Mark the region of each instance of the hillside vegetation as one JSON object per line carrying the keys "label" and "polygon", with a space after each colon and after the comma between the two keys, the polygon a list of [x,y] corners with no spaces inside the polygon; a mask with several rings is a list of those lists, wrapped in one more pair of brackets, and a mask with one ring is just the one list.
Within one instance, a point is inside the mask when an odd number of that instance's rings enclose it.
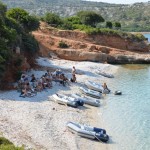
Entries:
{"label": "hillside vegetation", "polygon": [[[2,83],[6,84],[7,82],[8,84],[7,71],[9,76],[12,73],[11,70],[15,71],[14,72],[14,76],[17,77],[17,75],[21,69],[21,66],[24,60],[24,56],[27,54],[30,54],[30,58],[31,56],[32,58],[38,49],[38,44],[34,38],[30,33],[32,31],[36,30],[39,26],[39,21],[36,17],[29,15],[29,13],[24,10],[19,8],[15,8],[8,10],[7,9],[6,5],[0,3],[0,88],[2,88]],[[19,52],[19,56],[16,52],[16,49],[20,48],[21,52]]]}
{"label": "hillside vegetation", "polygon": [[82,10],[90,10],[95,11],[105,18],[107,18],[106,22],[107,21],[118,21],[121,23],[122,27],[121,29],[125,31],[150,31],[150,4],[149,2],[145,3],[136,3],[132,5],[125,5],[111,4],[99,2],[93,2],[77,0],[24,0],[20,1],[16,0],[2,0],[3,2],[7,4],[9,8],[16,7],[20,7],[26,10],[32,14],[41,15],[41,16],[45,14],[47,12],[52,12],[57,14],[63,17],[66,17],[74,15],[78,12]]}
{"label": "hillside vegetation", "polygon": [[24,148],[22,147],[15,147],[12,142],[11,142],[5,138],[4,137],[0,137],[0,150],[24,150]]}
{"label": "hillside vegetation", "polygon": [[[53,26],[53,27],[65,30],[78,30],[83,31],[89,35],[101,35],[116,36],[121,38],[125,40],[135,41],[137,42],[146,40],[146,38],[141,34],[133,34],[121,31],[121,26],[120,22],[114,22],[114,23],[106,21],[105,20],[102,16],[97,13],[93,11],[81,11],[77,13],[77,15],[69,17],[64,18],[54,13],[47,13],[40,19],[47,23],[51,26]],[[105,26],[101,27],[102,23]]]}

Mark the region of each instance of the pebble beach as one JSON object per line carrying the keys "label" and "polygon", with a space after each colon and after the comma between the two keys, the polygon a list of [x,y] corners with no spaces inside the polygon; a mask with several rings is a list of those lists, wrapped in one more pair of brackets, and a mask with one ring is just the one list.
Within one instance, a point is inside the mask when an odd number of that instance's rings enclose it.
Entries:
{"label": "pebble beach", "polygon": [[[107,83],[108,78],[96,74],[96,70],[100,69],[101,70],[115,75],[115,73],[119,67],[108,64],[106,64],[84,61],[86,62],[71,61],[59,59],[37,58],[37,64],[44,67],[50,67],[54,69],[61,69],[66,76],[70,79],[72,66],[75,66],[77,71],[76,70],[77,83],[71,83],[65,87],[56,83],[53,83],[53,87],[51,89],[47,89],[41,92],[38,92],[36,96],[30,98],[26,97],[26,98],[19,97],[19,93],[15,90],[10,91],[0,92],[0,109],[1,114],[0,121],[0,133],[11,141],[18,146],[24,145],[25,149],[46,150],[92,150],[103,149],[101,150],[111,149],[111,139],[107,144],[103,143],[80,137],[75,134],[71,133],[66,127],[67,122],[71,121],[83,124],[94,126],[105,129],[105,123],[103,120],[102,116],[99,117],[101,107],[105,104],[105,94],[101,100],[100,98],[101,106],[99,107],[94,107],[87,105],[81,106],[77,108],[67,107],[68,106],[58,104],[52,101],[49,97],[53,94],[58,93],[67,94],[80,93],[79,87],[84,87],[86,81],[92,81],[100,84]],[[33,69],[27,73],[30,75],[33,74],[37,77],[39,77],[47,71],[45,70],[33,70]]]}

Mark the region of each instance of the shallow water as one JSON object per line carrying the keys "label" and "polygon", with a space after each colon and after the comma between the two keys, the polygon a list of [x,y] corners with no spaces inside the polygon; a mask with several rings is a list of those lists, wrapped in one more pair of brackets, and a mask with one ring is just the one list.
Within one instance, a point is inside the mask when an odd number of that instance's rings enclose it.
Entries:
{"label": "shallow water", "polygon": [[103,105],[101,108],[101,114],[106,127],[107,132],[111,135],[110,146],[111,146],[111,150],[149,150],[150,148],[150,66],[146,65],[122,65],[116,74],[114,79],[108,79],[107,83],[113,93],[116,90],[121,90],[123,94],[120,96],[115,95],[112,93],[106,96],[104,100]]}
{"label": "shallow water", "polygon": [[150,41],[150,34],[144,34],[145,37],[148,38],[149,43]]}

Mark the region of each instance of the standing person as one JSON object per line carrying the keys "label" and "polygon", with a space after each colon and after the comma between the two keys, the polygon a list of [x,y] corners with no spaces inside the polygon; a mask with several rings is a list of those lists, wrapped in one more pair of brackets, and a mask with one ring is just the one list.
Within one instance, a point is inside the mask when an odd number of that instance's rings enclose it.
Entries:
{"label": "standing person", "polygon": [[72,71],[72,76],[76,74],[76,71],[75,66],[73,66]]}
{"label": "standing person", "polygon": [[108,88],[106,83],[104,83],[103,86],[103,88],[106,93],[107,90],[109,94],[110,91],[109,88]]}
{"label": "standing person", "polygon": [[73,66],[72,71],[72,77],[70,81],[72,82],[76,82],[76,77],[75,73],[76,75],[76,70],[75,66]]}

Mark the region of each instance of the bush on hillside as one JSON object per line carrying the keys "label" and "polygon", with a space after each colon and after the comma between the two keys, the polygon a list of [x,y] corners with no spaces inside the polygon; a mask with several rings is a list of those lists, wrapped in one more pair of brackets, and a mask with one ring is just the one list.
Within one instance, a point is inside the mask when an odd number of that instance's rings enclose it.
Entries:
{"label": "bush on hillside", "polygon": [[75,29],[79,29],[77,30],[84,31],[90,29],[95,29],[93,27],[81,24],[74,24],[73,27]]}
{"label": "bush on hillside", "polygon": [[77,16],[71,16],[73,17],[66,18],[64,19],[72,24],[82,24],[79,17]]}
{"label": "bush on hillside", "polygon": [[94,28],[89,26],[83,25],[74,25],[72,26],[76,29],[78,29],[85,32],[86,33],[90,35],[93,35],[100,34],[114,36],[118,36],[124,39],[127,39],[135,41],[142,41],[147,39],[141,34],[133,34],[125,32],[119,30],[115,30],[107,28]]}
{"label": "bush on hillside", "polygon": [[22,32],[22,28],[20,24],[14,19],[9,17],[7,17],[6,16],[5,21],[6,26],[10,26],[8,27],[15,29],[18,34],[21,34]]}
{"label": "bush on hillside", "polygon": [[37,17],[29,15],[29,13],[23,9],[19,8],[13,8],[9,10],[6,12],[6,14],[7,18],[11,18],[15,20],[17,23],[21,24],[23,30],[24,28],[25,32],[30,32],[35,30],[38,29],[39,25],[39,21]]}
{"label": "bush on hillside", "polygon": [[36,40],[33,35],[29,34],[23,34],[22,36],[22,40],[25,51],[31,52],[29,53],[32,55],[33,55],[38,52],[39,48],[38,42]]}
{"label": "bush on hillside", "polygon": [[65,20],[63,20],[61,25],[58,26],[58,28],[65,30],[73,30],[74,29],[72,25],[69,21]]}
{"label": "bush on hillside", "polygon": [[77,15],[82,23],[83,24],[88,25],[94,27],[96,27],[96,24],[102,22],[104,22],[105,21],[103,17],[95,12],[93,11],[81,11],[77,13]]}
{"label": "bush on hillside", "polygon": [[62,48],[68,48],[69,47],[65,42],[61,41],[59,43],[59,47]]}
{"label": "bush on hillside", "polygon": [[56,27],[62,24],[62,20],[61,19],[57,14],[51,13],[46,13],[46,14],[43,18],[43,20],[49,24],[50,25]]}

